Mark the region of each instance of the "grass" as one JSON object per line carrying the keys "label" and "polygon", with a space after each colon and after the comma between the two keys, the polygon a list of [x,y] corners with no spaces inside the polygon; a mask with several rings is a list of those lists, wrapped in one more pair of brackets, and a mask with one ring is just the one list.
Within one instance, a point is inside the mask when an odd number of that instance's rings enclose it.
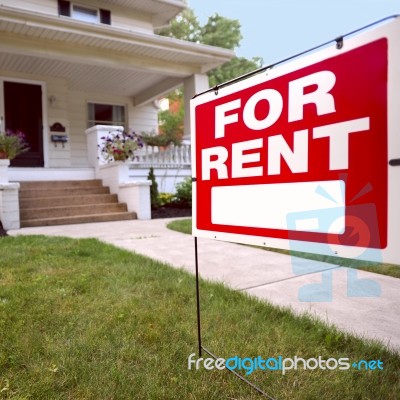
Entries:
{"label": "grass", "polygon": [[[0,399],[27,399],[119,400],[130,399],[261,399],[260,395],[227,371],[187,370],[187,357],[196,351],[196,329],[194,276],[142,256],[121,250],[93,239],[73,239],[38,236],[21,236],[0,238]],[[276,399],[398,399],[400,362],[400,356],[375,343],[360,340],[306,317],[295,317],[289,312],[219,285],[201,281],[203,344],[219,356],[264,357],[316,357],[333,358],[348,357],[351,361],[379,359],[384,362],[384,371],[334,370],[291,370],[284,376],[278,371],[253,373],[249,378]]]}
{"label": "grass", "polygon": [[[400,266],[391,264],[377,263],[359,260],[314,254],[301,252],[264,247],[257,247],[262,249],[304,258],[319,261],[330,263],[346,267],[354,268],[376,273],[393,277],[400,278]],[[182,233],[188,234],[192,234],[192,219],[181,219],[172,221],[167,226],[168,228]]]}

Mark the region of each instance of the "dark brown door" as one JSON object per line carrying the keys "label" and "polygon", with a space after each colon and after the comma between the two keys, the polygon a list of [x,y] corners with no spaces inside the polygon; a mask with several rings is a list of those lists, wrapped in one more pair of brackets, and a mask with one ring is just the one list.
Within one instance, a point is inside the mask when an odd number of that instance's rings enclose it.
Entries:
{"label": "dark brown door", "polygon": [[5,122],[6,128],[14,131],[20,131],[24,133],[30,148],[28,152],[21,154],[11,161],[11,166],[26,167],[44,167],[43,146],[43,131],[42,108],[42,89],[40,85],[11,82],[4,82],[4,96]]}

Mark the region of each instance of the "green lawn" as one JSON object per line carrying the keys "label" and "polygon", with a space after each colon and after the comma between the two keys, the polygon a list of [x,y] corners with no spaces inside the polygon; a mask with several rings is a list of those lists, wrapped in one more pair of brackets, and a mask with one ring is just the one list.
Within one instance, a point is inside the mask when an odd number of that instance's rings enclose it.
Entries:
{"label": "green lawn", "polygon": [[[384,264],[344,258],[306,253],[294,251],[284,250],[266,247],[258,247],[265,250],[272,251],[295,256],[334,264],[346,267],[349,267],[394,277],[400,278],[400,266],[391,264]],[[192,219],[178,219],[171,222],[166,226],[172,230],[187,234],[192,234]]]}
{"label": "green lawn", "polygon": [[[78,240],[38,236],[0,237],[0,399],[28,399],[118,400],[127,399],[258,399],[263,398],[227,371],[187,370],[187,357],[196,351],[195,279],[192,275],[152,260],[91,239]],[[288,312],[219,285],[201,281],[201,296],[204,345],[218,355],[226,358],[237,355],[244,357],[316,357],[333,358],[347,357],[352,361],[381,359],[385,369],[372,371],[342,370],[307,370],[289,371],[283,376],[280,371],[254,372],[249,378],[276,399],[352,399],[399,399],[400,356],[387,350],[380,345],[360,340],[305,317],[296,317]]]}

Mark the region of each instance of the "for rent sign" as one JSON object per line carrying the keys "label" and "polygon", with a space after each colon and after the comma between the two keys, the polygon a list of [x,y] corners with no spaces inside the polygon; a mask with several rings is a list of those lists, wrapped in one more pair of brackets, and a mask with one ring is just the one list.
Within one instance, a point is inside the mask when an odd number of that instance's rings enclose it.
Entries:
{"label": "for rent sign", "polygon": [[[392,36],[399,35],[399,24],[396,20],[371,32],[346,40],[342,49],[330,48],[272,70],[266,71],[216,91],[207,93],[193,99],[191,104],[194,171],[194,208],[193,229],[194,235],[226,240],[288,248],[291,241],[315,244],[316,252],[324,252],[318,244],[327,245],[336,255],[349,256],[348,249],[387,249],[389,244],[389,223],[391,216],[400,224],[399,213],[390,216],[389,195],[399,196],[389,176],[389,155],[390,145],[399,145],[400,119],[391,126],[388,117],[399,95],[392,95],[391,82],[396,80],[391,74],[400,74],[398,67],[391,66],[399,56],[393,48]],[[399,261],[400,257],[389,256],[392,262]],[[395,157],[400,157],[400,146]],[[394,135],[393,143],[388,139]]]}

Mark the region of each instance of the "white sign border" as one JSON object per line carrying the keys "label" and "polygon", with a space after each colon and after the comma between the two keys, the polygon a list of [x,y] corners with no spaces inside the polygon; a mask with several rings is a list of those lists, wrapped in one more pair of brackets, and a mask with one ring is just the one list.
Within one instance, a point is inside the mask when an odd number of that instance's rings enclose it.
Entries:
{"label": "white sign border", "polygon": [[[336,245],[333,250],[334,254],[341,257],[372,261],[400,264],[400,166],[389,166],[389,160],[400,159],[400,23],[400,16],[352,37],[343,39],[343,45],[342,49],[337,49],[335,43],[328,47],[240,81],[236,83],[219,88],[218,97],[220,98],[266,81],[271,80],[297,70],[335,56],[340,55],[374,41],[384,38],[388,38],[388,164],[388,246],[384,249],[372,249],[372,252],[350,246]],[[283,249],[292,249],[301,250],[305,245],[312,246],[312,253],[332,255],[332,247],[319,243],[298,241],[268,237],[263,237],[197,229],[196,162],[196,129],[195,110],[196,106],[213,100],[217,97],[213,90],[192,99],[190,105],[191,125],[193,194],[192,235],[198,237]]]}

